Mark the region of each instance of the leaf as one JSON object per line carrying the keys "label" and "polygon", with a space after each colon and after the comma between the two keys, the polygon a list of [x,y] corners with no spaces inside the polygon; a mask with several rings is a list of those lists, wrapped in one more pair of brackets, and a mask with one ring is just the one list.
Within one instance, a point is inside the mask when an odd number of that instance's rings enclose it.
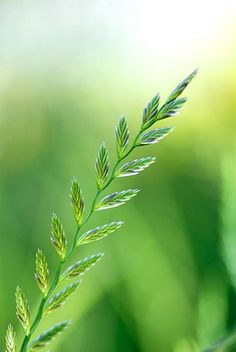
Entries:
{"label": "leaf", "polygon": [[77,180],[77,178],[74,178],[72,182],[71,193],[70,195],[72,204],[74,210],[74,214],[77,221],[78,225],[81,225],[85,208],[84,204],[84,200],[80,186]]}
{"label": "leaf", "polygon": [[61,277],[61,280],[68,279],[72,279],[76,277],[80,277],[82,276],[89,270],[102,258],[104,254],[102,253],[94,255],[90,256],[89,256],[79,261],[73,265],[68,268],[68,269],[64,271]]}
{"label": "leaf", "polygon": [[105,143],[103,143],[100,147],[98,153],[98,155],[96,160],[95,167],[97,174],[97,186],[100,191],[103,187],[106,181],[108,176],[109,169],[108,152]]}
{"label": "leaf", "polygon": [[44,315],[45,314],[49,313],[61,307],[72,294],[78,287],[80,283],[80,281],[77,281],[66,287],[55,295],[46,303]]}
{"label": "leaf", "polygon": [[156,121],[160,99],[160,95],[158,92],[146,106],[144,109],[143,116],[143,120],[142,129],[146,129],[150,127]]}
{"label": "leaf", "polygon": [[157,129],[156,129],[146,132],[144,132],[140,135],[135,144],[137,146],[147,145],[156,143],[158,142],[169,134],[173,129],[173,127],[162,127]]}
{"label": "leaf", "polygon": [[122,157],[128,145],[129,137],[129,131],[127,121],[125,117],[121,117],[115,130],[116,138],[116,144],[117,154],[119,158]]}
{"label": "leaf", "polygon": [[137,159],[130,162],[128,162],[119,168],[116,172],[116,177],[124,177],[136,175],[138,174],[145,169],[155,162],[156,158],[154,157],[144,157],[146,158]]}
{"label": "leaf", "polygon": [[174,100],[180,96],[181,94],[186,88],[196,75],[198,71],[198,69],[196,69],[190,74],[181,82],[177,85],[177,86],[172,92],[169,96],[166,102],[167,103],[172,102],[170,101]]}
{"label": "leaf", "polygon": [[118,192],[116,192],[107,196],[101,200],[101,201],[96,204],[95,209],[96,211],[101,210],[117,207],[124,204],[132,198],[138,194],[139,190],[137,189],[129,189],[129,190]]}
{"label": "leaf", "polygon": [[16,315],[20,322],[22,326],[25,331],[26,335],[30,334],[29,333],[30,325],[30,311],[26,297],[19,286],[17,286],[16,291]]}
{"label": "leaf", "polygon": [[5,352],[16,352],[16,335],[13,328],[11,324],[9,324],[6,332],[5,341]]}
{"label": "leaf", "polygon": [[118,229],[122,226],[124,222],[118,221],[120,222],[114,222],[101,226],[99,226],[93,229],[88,231],[79,238],[77,245],[90,243],[91,242],[99,240],[109,235]]}
{"label": "leaf", "polygon": [[36,254],[36,267],[35,278],[38,285],[43,294],[46,295],[48,291],[49,285],[49,273],[48,266],[46,260],[46,258],[42,251],[38,249],[37,253]]}
{"label": "leaf", "polygon": [[68,327],[71,322],[69,321],[64,321],[54,326],[50,329],[41,334],[36,338],[33,340],[30,346],[30,349],[33,350],[43,348],[46,346],[54,339],[60,334]]}
{"label": "leaf", "polygon": [[177,115],[187,100],[187,98],[179,98],[166,103],[163,106],[159,111],[157,118],[157,120],[160,120]]}
{"label": "leaf", "polygon": [[59,219],[55,213],[53,213],[51,221],[51,236],[50,238],[53,245],[56,250],[63,260],[66,254],[66,243],[67,243],[65,234],[63,228],[63,227]]}

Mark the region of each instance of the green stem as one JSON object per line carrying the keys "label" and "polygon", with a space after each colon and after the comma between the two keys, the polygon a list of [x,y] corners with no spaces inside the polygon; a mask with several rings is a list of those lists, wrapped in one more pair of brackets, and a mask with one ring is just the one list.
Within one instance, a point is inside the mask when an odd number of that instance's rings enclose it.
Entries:
{"label": "green stem", "polygon": [[29,342],[33,334],[41,321],[43,314],[44,308],[46,303],[57,287],[60,279],[60,275],[62,271],[63,267],[72,256],[77,246],[78,236],[81,229],[89,220],[94,213],[97,200],[100,195],[110,184],[114,180],[116,171],[121,162],[131,153],[136,146],[135,144],[138,138],[142,132],[142,129],[136,137],[132,145],[128,151],[121,157],[119,157],[112,170],[111,175],[109,179],[102,189],[99,189],[96,194],[92,203],[91,209],[89,213],[81,225],[78,226],[75,234],[73,243],[69,251],[64,259],[60,262],[49,290],[46,296],[43,297],[41,301],[35,318],[31,326],[29,334],[25,336],[21,347],[20,352],[26,352],[28,347]]}

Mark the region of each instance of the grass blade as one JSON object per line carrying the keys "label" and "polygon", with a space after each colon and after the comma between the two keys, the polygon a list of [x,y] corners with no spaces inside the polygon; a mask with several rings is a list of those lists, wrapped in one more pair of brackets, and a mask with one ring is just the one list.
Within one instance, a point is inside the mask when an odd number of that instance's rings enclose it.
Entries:
{"label": "grass blade", "polygon": [[85,208],[84,204],[84,200],[80,186],[76,178],[74,178],[72,182],[71,193],[70,195],[75,217],[77,221],[78,225],[81,225]]}
{"label": "grass blade", "polygon": [[66,287],[60,291],[49,300],[46,305],[44,314],[50,313],[51,312],[61,307],[66,301],[75,291],[78,287],[80,283],[80,281],[77,281]]}
{"label": "grass blade", "polygon": [[160,110],[158,114],[157,120],[161,120],[167,118],[175,116],[179,113],[181,109],[187,100],[187,98],[179,98],[166,103],[163,106]]}
{"label": "grass blade", "polygon": [[48,266],[46,260],[46,258],[42,251],[38,249],[38,251],[36,254],[36,267],[35,278],[38,285],[43,294],[46,295],[48,291],[49,285],[49,273]]}
{"label": "grass blade", "polygon": [[50,238],[53,245],[56,250],[61,258],[64,259],[64,258],[66,254],[66,243],[67,243],[65,234],[63,228],[63,227],[59,219],[55,213],[53,213],[51,221],[51,236]]}
{"label": "grass blade", "polygon": [[177,86],[172,92],[169,96],[166,102],[167,103],[172,102],[170,101],[174,100],[180,96],[181,94],[186,88],[196,75],[198,71],[198,69],[196,69],[191,73],[181,82],[177,85]]}
{"label": "grass blade", "polygon": [[124,222],[120,221],[118,222],[112,222],[112,223],[101,226],[99,226],[93,229],[88,231],[80,237],[77,244],[79,245],[82,244],[86,244],[95,241],[103,239],[105,237],[106,237],[118,229],[122,226]]}
{"label": "grass blade", "polygon": [[128,145],[129,139],[129,131],[127,121],[125,117],[121,117],[121,118],[118,123],[118,125],[115,130],[116,138],[116,144],[117,154],[119,158],[122,157]]}
{"label": "grass blade", "polygon": [[148,128],[152,125],[154,124],[157,119],[157,116],[160,99],[160,95],[158,92],[146,106],[144,109],[143,115],[142,128],[143,130]]}
{"label": "grass blade", "polygon": [[165,137],[172,131],[173,131],[173,127],[163,127],[142,133],[139,137],[136,142],[136,146],[141,146],[146,145],[153,144],[158,142]]}
{"label": "grass blade", "polygon": [[46,347],[47,345],[59,335],[68,327],[71,322],[69,321],[64,321],[54,326],[50,329],[41,334],[36,338],[33,340],[31,345],[30,346],[31,351]]}
{"label": "grass blade", "polygon": [[95,167],[97,175],[96,182],[97,180],[97,186],[100,191],[103,187],[107,179],[109,171],[108,151],[107,150],[106,145],[103,143],[100,147],[98,153],[97,159],[96,160]]}
{"label": "grass blade", "polygon": [[112,208],[117,207],[124,204],[138,194],[139,190],[137,189],[129,189],[129,190],[118,192],[116,192],[107,196],[104,198],[99,202],[97,204],[95,208],[96,211],[101,210],[109,209]]}
{"label": "grass blade", "polygon": [[5,341],[5,352],[16,352],[16,335],[13,328],[11,324],[9,324],[6,332]]}
{"label": "grass blade", "polygon": [[95,255],[89,256],[79,261],[73,265],[71,266],[65,271],[63,273],[61,276],[61,281],[65,279],[72,279],[76,277],[78,277],[77,278],[82,276],[89,270],[102,258],[104,254],[102,253],[100,253]]}
{"label": "grass blade", "polygon": [[120,167],[116,172],[115,176],[118,177],[125,177],[137,175],[142,171],[148,167],[155,162],[156,158],[154,157],[144,157],[146,158],[137,159],[127,163]]}
{"label": "grass blade", "polygon": [[29,334],[30,324],[30,311],[29,307],[25,294],[24,294],[19,286],[17,286],[16,291],[16,295],[15,293],[16,299],[16,314],[27,336]]}

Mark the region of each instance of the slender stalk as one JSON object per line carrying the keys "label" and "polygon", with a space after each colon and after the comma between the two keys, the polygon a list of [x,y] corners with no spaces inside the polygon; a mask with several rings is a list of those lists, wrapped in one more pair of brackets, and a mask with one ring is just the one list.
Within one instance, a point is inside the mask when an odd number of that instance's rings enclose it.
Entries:
{"label": "slender stalk", "polygon": [[138,138],[143,131],[142,128],[137,135],[131,147],[122,157],[118,158],[112,170],[111,175],[109,179],[102,189],[97,191],[93,200],[90,211],[85,219],[82,224],[78,226],[75,234],[73,243],[69,251],[64,259],[60,262],[49,290],[46,296],[43,297],[41,301],[35,318],[31,326],[29,334],[25,336],[21,347],[20,352],[26,352],[31,338],[38,326],[41,321],[43,314],[45,304],[57,288],[60,279],[60,275],[64,266],[73,255],[77,246],[77,242],[79,233],[82,228],[90,219],[94,213],[97,200],[100,195],[111,183],[115,178],[115,173],[118,167],[123,160],[128,157],[135,147],[135,144]]}
{"label": "slender stalk", "polygon": [[[74,212],[78,224],[74,237],[73,242],[66,255],[66,238],[64,233],[62,224],[55,214],[53,214],[52,221],[52,235],[51,240],[56,250],[62,259],[59,263],[50,286],[49,284],[48,266],[44,254],[39,250],[36,255],[36,280],[43,294],[42,298],[35,317],[31,326],[29,321],[30,313],[26,297],[19,286],[16,290],[16,310],[17,316],[26,333],[19,352],[26,352],[30,350],[29,344],[32,336],[40,323],[45,312],[45,305],[49,304],[48,299],[57,299],[51,297],[54,292],[57,288],[65,265],[73,255],[78,246],[78,242],[85,243],[102,238],[113,232],[121,226],[123,222],[115,222],[98,227],[87,232],[79,238],[80,231],[90,219],[95,211],[110,208],[121,205],[125,203],[137,194],[138,189],[132,189],[112,194],[106,197],[98,204],[97,201],[102,192],[106,189],[116,177],[132,176],[137,174],[142,171],[154,162],[155,158],[148,157],[131,161],[118,170],[121,162],[130,155],[133,150],[138,146],[153,144],[158,142],[172,131],[173,127],[163,127],[151,130],[146,133],[142,133],[160,120],[174,116],[178,113],[186,102],[186,98],[178,98],[197,73],[196,69],[182,81],[171,93],[163,105],[159,107],[160,96],[158,92],[147,105],[144,109],[141,126],[139,131],[130,148],[128,150],[129,132],[127,121],[125,117],[121,117],[116,128],[116,145],[118,158],[113,167],[109,178],[109,168],[108,151],[104,143],[100,146],[95,164],[97,176],[97,191],[92,202],[90,210],[84,220],[84,201],[81,189],[77,179],[72,180],[71,199]],[[65,329],[69,322],[67,321],[56,325],[37,338],[35,344],[42,347],[50,340]],[[10,324],[6,335],[7,341],[15,334]],[[84,259],[98,258],[102,255],[95,255]],[[68,286],[64,290],[70,289],[72,287]],[[96,262],[91,262],[92,266]],[[45,337],[47,341],[43,343]],[[59,294],[63,294],[62,290]]]}

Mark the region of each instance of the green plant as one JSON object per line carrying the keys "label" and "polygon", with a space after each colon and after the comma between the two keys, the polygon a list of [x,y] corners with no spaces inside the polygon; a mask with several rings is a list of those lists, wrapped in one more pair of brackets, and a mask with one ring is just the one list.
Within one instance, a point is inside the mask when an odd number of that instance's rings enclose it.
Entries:
{"label": "green plant", "polygon": [[[102,239],[117,230],[124,224],[120,221],[115,221],[92,229],[81,234],[81,230],[95,212],[120,206],[138,194],[139,190],[135,189],[120,191],[101,197],[101,195],[108,187],[115,178],[132,176],[136,175],[155,162],[155,158],[147,157],[122,163],[131,153],[135,148],[156,143],[172,131],[173,127],[162,127],[149,130],[155,123],[166,118],[177,115],[187,99],[179,97],[197,73],[196,69],[175,88],[164,103],[160,106],[160,95],[158,94],[148,103],[144,110],[140,129],[129,148],[129,131],[126,118],[122,117],[119,121],[115,131],[116,139],[117,160],[114,166],[110,168],[107,148],[104,143],[100,146],[95,164],[97,189],[90,209],[85,216],[85,203],[81,188],[76,178],[73,179],[70,196],[76,222],[76,230],[73,242],[68,249],[66,237],[62,224],[56,214],[52,214],[51,229],[51,241],[60,259],[54,275],[51,281],[46,258],[42,251],[38,250],[36,254],[36,267],[35,278],[41,292],[42,298],[35,317],[31,319],[29,306],[25,295],[19,286],[16,290],[16,314],[25,332],[25,336],[19,350],[20,352],[33,351],[44,347],[68,327],[71,321],[65,321],[56,325],[32,340],[32,336],[35,332],[43,317],[62,306],[71,295],[79,286],[81,276],[99,261],[102,257],[103,253],[95,254],[78,261],[73,265],[66,268],[68,262],[79,246]],[[6,334],[6,352],[16,352],[15,332],[10,324]],[[71,279],[77,279],[77,281],[65,286],[66,287],[55,294],[58,284]]]}

